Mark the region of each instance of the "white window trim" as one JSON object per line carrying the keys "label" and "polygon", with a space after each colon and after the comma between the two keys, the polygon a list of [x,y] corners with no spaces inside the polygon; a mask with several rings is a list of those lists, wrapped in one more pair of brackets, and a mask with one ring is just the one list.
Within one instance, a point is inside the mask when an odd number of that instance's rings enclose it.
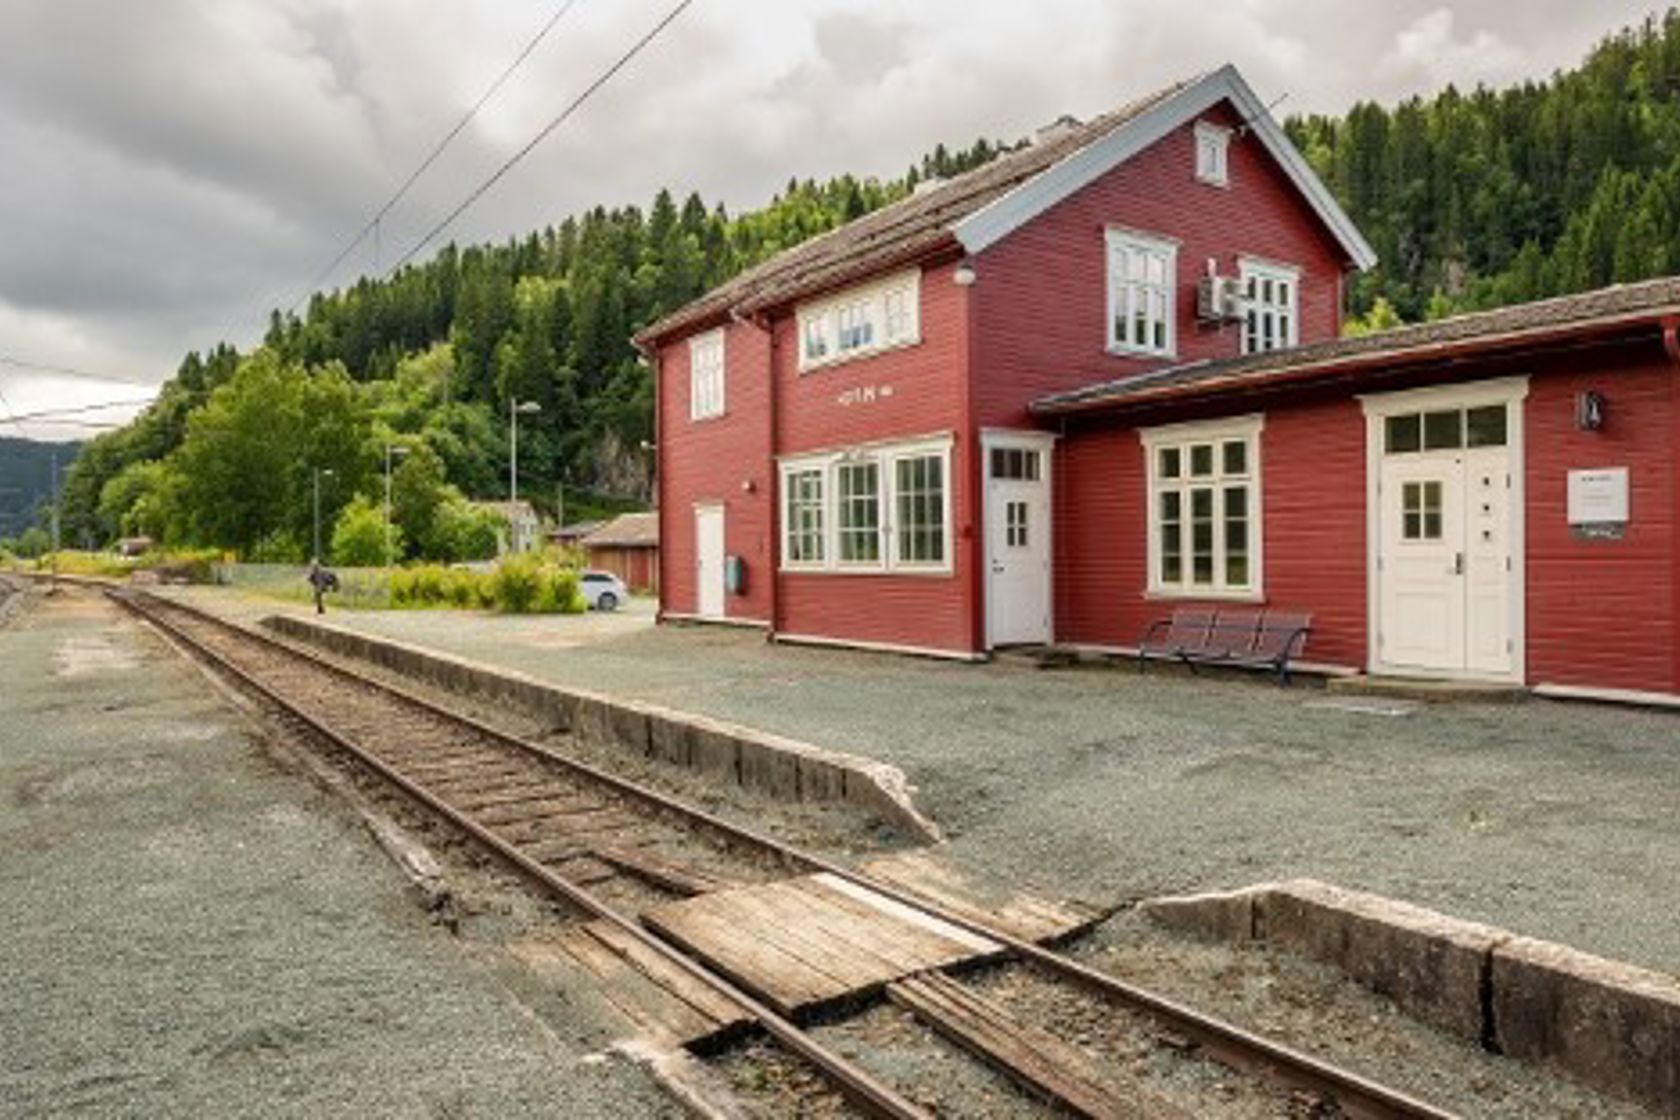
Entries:
{"label": "white window trim", "polygon": [[[1230,182],[1229,151],[1233,130],[1207,121],[1198,121],[1194,128],[1195,143],[1193,172],[1198,182],[1219,187],[1228,187]],[[1204,175],[1201,160],[1201,155],[1205,142],[1218,144],[1218,175]]]}
{"label": "white window trim", "polygon": [[[720,418],[726,414],[727,354],[726,332],[721,327],[689,338],[690,396],[690,418],[694,421],[702,421]],[[699,374],[696,360],[697,352],[713,345],[717,347],[718,359],[715,407],[702,412]]]}
{"label": "white window trim", "polygon": [[[873,282],[848,288],[822,300],[800,305],[796,310],[798,368],[801,374],[916,345],[921,342],[920,288],[921,270],[914,269],[897,273]],[[839,348],[837,317],[840,310],[860,303],[868,303],[876,330],[875,340],[869,345],[844,351]],[[906,290],[906,332],[903,338],[887,340],[886,295],[901,288]],[[811,359],[806,354],[807,333],[812,323],[820,324],[827,342],[827,352],[821,358]]]}
{"label": "white window trim", "polygon": [[[1301,297],[1301,268],[1295,265],[1241,254],[1238,258],[1238,272],[1239,286],[1245,291],[1249,276],[1287,281],[1290,285],[1291,299],[1288,337],[1278,349],[1299,346]],[[1241,348],[1244,355],[1252,353],[1247,344],[1246,313],[1243,325]]]}
{"label": "white window trim", "polygon": [[[1147,509],[1147,563],[1146,598],[1264,602],[1264,503],[1261,434],[1264,428],[1264,414],[1250,414],[1245,416],[1159,426],[1139,431],[1145,459],[1145,498]],[[1213,443],[1217,464],[1222,441],[1245,438],[1249,443],[1249,558],[1252,577],[1249,587],[1232,589],[1224,586],[1224,511],[1216,499],[1214,522],[1215,583],[1200,587],[1189,580],[1192,557],[1188,548],[1182,552],[1184,577],[1179,584],[1164,584],[1160,577],[1161,544],[1159,528],[1160,512],[1157,497],[1158,451],[1161,447],[1194,443]],[[1189,521],[1188,504],[1181,509],[1181,519]],[[1181,463],[1181,472],[1188,472],[1188,458]],[[1181,480],[1188,483],[1188,473],[1181,473]]]}
{"label": "white window trim", "polygon": [[[1105,337],[1107,352],[1121,356],[1176,357],[1178,300],[1177,259],[1179,245],[1176,239],[1117,226],[1110,226],[1105,229],[1103,266],[1105,275],[1106,313]],[[1120,244],[1150,252],[1158,252],[1166,256],[1165,346],[1158,348],[1122,341],[1117,337],[1116,322],[1117,289],[1113,267],[1114,249]]]}
{"label": "white window trim", "polygon": [[[855,448],[791,456],[778,460],[778,557],[780,570],[791,573],[884,574],[949,576],[954,570],[956,538],[953,514],[952,438],[877,443]],[[944,539],[944,556],[941,562],[903,561],[897,555],[898,528],[896,462],[901,459],[936,456],[941,459]],[[843,561],[839,560],[838,468],[842,463],[853,464],[866,461],[878,463],[880,561]],[[814,468],[823,471],[823,558],[822,562],[792,561],[788,558],[788,527],[786,523],[786,499],[789,475]]]}

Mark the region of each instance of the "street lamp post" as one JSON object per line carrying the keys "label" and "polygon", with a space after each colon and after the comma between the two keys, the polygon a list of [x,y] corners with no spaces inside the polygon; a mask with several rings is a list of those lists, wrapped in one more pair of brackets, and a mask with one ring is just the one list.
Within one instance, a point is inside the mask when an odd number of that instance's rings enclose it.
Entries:
{"label": "street lamp post", "polygon": [[517,501],[517,487],[518,477],[517,458],[518,454],[517,419],[520,414],[535,414],[541,412],[541,404],[536,401],[519,402],[516,398],[510,398],[510,502]]}
{"label": "street lamp post", "polygon": [[320,564],[322,557],[321,509],[320,503],[322,476],[329,478],[334,477],[334,471],[329,468],[325,469],[316,467],[313,473],[313,556],[315,563]]}
{"label": "street lamp post", "polygon": [[407,447],[387,443],[385,450],[385,493],[384,516],[385,556],[386,561],[385,584],[387,592],[387,606],[392,599],[392,570],[394,566],[394,549],[392,515],[392,465],[394,457],[399,458],[409,452]]}

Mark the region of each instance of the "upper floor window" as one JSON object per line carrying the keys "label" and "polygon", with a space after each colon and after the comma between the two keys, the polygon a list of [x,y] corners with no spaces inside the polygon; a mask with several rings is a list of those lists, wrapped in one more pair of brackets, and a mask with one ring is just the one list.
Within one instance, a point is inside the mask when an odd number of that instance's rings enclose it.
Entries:
{"label": "upper floor window", "polygon": [[691,419],[699,420],[723,415],[725,408],[725,381],[724,330],[718,329],[691,339],[689,345],[691,376]]}
{"label": "upper floor window", "polygon": [[1229,129],[1207,122],[1198,122],[1194,128],[1195,146],[1195,176],[1198,181],[1219,186],[1226,186],[1229,182],[1228,151],[1231,133]]}
{"label": "upper floor window", "polygon": [[1298,345],[1298,328],[1299,271],[1291,266],[1266,263],[1244,259],[1239,266],[1246,309],[1244,317],[1242,343],[1243,353],[1257,353]]}
{"label": "upper floor window", "polygon": [[845,292],[832,299],[798,308],[800,344],[799,367],[802,371],[887,349],[919,343],[919,272],[909,272]]}
{"label": "upper floor window", "polygon": [[1122,230],[1107,231],[1109,348],[1114,351],[1171,357],[1175,351],[1175,331],[1176,243]]}
{"label": "upper floor window", "polygon": [[1149,590],[1161,594],[1249,597],[1260,593],[1261,503],[1258,441],[1262,420],[1257,416],[1215,422],[1174,425],[1142,432],[1147,465],[1149,509]]}

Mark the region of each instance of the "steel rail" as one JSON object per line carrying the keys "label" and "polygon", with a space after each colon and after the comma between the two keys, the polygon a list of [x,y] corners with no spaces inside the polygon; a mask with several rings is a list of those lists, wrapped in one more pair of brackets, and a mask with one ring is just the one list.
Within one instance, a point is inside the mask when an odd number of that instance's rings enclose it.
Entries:
{"label": "steel rail", "polygon": [[[491,850],[511,866],[577,908],[609,924],[737,1005],[782,1045],[823,1072],[847,1099],[871,1115],[893,1120],[931,1120],[931,1115],[837,1052],[823,1046],[801,1028],[726,979],[715,974],[643,928],[635,921],[535,860],[419,782],[414,781],[324,721],[304,711],[231,660],[190,635],[177,624],[144,610],[132,596],[114,596],[127,609],[164,630],[280,709]],[[186,608],[190,613],[221,622],[208,615]]]}
{"label": "steel rail", "polygon": [[1316,1057],[1093,968],[1033,942],[922,897],[906,889],[797,848],[745,826],[738,825],[650,789],[501,730],[400,687],[361,674],[194,607],[146,596],[227,630],[396,697],[581,776],[591,778],[629,796],[776,855],[793,866],[834,875],[1000,945],[1027,962],[1074,984],[1152,1017],[1225,1064],[1287,1086],[1334,1099],[1347,1115],[1374,1120],[1459,1120],[1456,1114]]}

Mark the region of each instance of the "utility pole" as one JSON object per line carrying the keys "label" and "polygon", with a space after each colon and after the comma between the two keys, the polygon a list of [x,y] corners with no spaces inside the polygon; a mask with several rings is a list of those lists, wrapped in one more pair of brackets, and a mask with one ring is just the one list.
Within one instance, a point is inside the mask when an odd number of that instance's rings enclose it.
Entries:
{"label": "utility pole", "polygon": [[392,459],[407,454],[408,448],[387,443],[385,450],[385,493],[384,516],[385,558],[385,588],[387,592],[387,607],[392,603],[392,574],[394,566],[394,549],[392,515]]}
{"label": "utility pole", "polygon": [[321,480],[323,476],[330,478],[334,477],[334,470],[315,467],[313,474],[313,559],[318,565],[322,560],[321,504]]}
{"label": "utility pole", "polygon": [[519,402],[514,396],[510,401],[510,472],[509,501],[513,502],[518,500],[517,488],[518,476],[518,453],[517,424],[519,414],[535,414],[541,411],[541,403],[534,401]]}
{"label": "utility pole", "polygon": [[56,445],[51,453],[51,517],[52,557],[51,570],[52,584],[56,587],[59,563],[60,535],[60,498],[58,476],[58,459]]}

